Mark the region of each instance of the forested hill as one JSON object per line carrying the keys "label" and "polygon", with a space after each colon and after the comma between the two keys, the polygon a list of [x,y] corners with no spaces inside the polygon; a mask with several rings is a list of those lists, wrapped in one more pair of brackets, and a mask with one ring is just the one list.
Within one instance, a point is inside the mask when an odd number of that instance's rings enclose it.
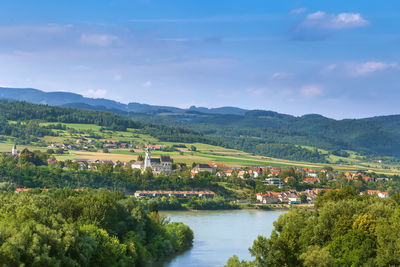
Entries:
{"label": "forested hill", "polygon": [[[216,138],[206,136],[196,131],[179,127],[158,125],[135,121],[131,118],[125,117],[108,112],[57,107],[53,106],[33,104],[25,102],[0,100],[0,135],[9,135],[15,137],[24,137],[29,140],[30,135],[45,135],[50,133],[45,127],[40,127],[37,122],[79,123],[94,124],[113,130],[120,131],[124,131],[128,128],[140,129],[144,133],[157,138],[162,141],[176,141],[192,143],[193,142],[198,142],[216,145],[224,145],[224,143]],[[6,121],[14,121],[19,122],[16,124],[10,124]],[[22,122],[30,122],[28,123],[20,123]]]}
{"label": "forested hill", "polygon": [[[207,114],[196,112],[188,112],[184,114],[169,114],[149,115],[131,114],[138,120],[144,120],[159,124],[172,125],[178,125],[191,128],[202,133],[223,139],[231,146],[242,150],[276,157],[280,157],[297,160],[301,160],[301,156],[295,158],[291,155],[301,148],[295,145],[309,146],[328,150],[335,154],[345,155],[344,150],[352,150],[363,154],[400,157],[400,115],[384,116],[362,119],[356,119],[334,120],[315,114],[306,115],[299,117],[268,111],[255,110],[247,112],[243,115]],[[307,156],[309,161],[321,161],[320,156],[313,160]],[[304,149],[300,154],[306,153]]]}

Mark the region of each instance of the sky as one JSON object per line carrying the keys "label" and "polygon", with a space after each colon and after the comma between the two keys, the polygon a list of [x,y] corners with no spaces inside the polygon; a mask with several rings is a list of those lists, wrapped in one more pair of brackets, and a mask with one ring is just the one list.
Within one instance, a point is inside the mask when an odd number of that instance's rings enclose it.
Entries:
{"label": "sky", "polygon": [[1,0],[0,5],[0,87],[35,88],[46,91],[69,91],[89,97],[113,99],[125,103],[134,102],[182,107],[197,106],[211,107],[234,106],[249,109],[265,109],[293,115],[316,113],[336,119],[369,117],[379,115],[400,114],[400,0],[372,1],[319,1],[212,0],[37,0]]}

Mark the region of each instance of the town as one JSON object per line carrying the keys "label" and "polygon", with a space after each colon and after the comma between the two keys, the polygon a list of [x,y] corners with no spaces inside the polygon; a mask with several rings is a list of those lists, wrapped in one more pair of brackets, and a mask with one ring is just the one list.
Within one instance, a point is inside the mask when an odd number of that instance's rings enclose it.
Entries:
{"label": "town", "polygon": [[[216,163],[200,164],[193,163],[191,167],[183,164],[175,163],[171,157],[166,155],[158,157],[151,157],[151,151],[165,149],[165,145],[145,145],[135,147],[142,150],[144,155],[137,157],[142,160],[127,162],[104,160],[74,159],[62,163],[63,168],[70,168],[84,170],[97,170],[103,166],[107,166],[111,168],[119,168],[136,170],[142,173],[146,171],[150,171],[155,175],[170,175],[175,172],[188,172],[193,180],[200,175],[211,175],[222,181],[228,181],[237,180],[245,182],[259,182],[264,186],[262,191],[255,193],[255,201],[261,204],[287,204],[291,205],[305,203],[311,204],[315,203],[315,198],[320,195],[331,190],[338,190],[344,185],[350,183],[357,185],[370,183],[373,187],[386,182],[390,182],[392,178],[380,175],[370,175],[364,172],[339,172],[335,171],[330,167],[318,169],[269,166],[260,166],[230,167],[223,164]],[[216,194],[211,191],[179,191],[139,190],[135,192],[125,192],[139,198],[173,197],[182,198],[202,197],[209,198],[213,198]],[[373,189],[367,189],[360,192],[360,194],[373,195],[383,198],[389,197],[389,192]],[[18,157],[20,154],[15,144],[11,152],[7,154],[9,156]],[[51,157],[47,159],[47,164],[51,166],[59,163],[56,159]],[[31,190],[28,188],[17,188],[15,192],[25,192]],[[299,186],[307,189],[301,190],[295,190]]]}

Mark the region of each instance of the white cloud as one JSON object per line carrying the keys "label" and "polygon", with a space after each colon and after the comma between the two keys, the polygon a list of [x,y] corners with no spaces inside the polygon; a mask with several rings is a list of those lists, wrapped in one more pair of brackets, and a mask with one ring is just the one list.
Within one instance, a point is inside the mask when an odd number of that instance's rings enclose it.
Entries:
{"label": "white cloud", "polygon": [[389,69],[396,68],[398,67],[397,63],[389,63],[373,61],[369,61],[364,63],[358,64],[354,63],[347,65],[347,70],[350,75],[355,76],[365,76],[379,71],[383,71]]}
{"label": "white cloud", "polygon": [[121,74],[117,74],[114,76],[114,80],[118,81],[122,80],[122,75]]}
{"label": "white cloud", "polygon": [[290,11],[290,14],[300,14],[305,12],[306,10],[307,12],[307,8],[301,7],[303,8],[300,8],[294,9]]}
{"label": "white cloud", "polygon": [[94,89],[89,89],[89,90],[82,92],[82,95],[86,97],[97,98],[105,98],[107,94],[107,90],[102,89],[92,90]]}
{"label": "white cloud", "polygon": [[279,80],[288,78],[290,75],[289,73],[283,72],[274,72],[273,74],[272,72],[271,79],[275,80]]}
{"label": "white cloud", "polygon": [[152,86],[152,82],[151,81],[147,81],[143,83],[142,86],[145,87],[151,87]]}
{"label": "white cloud", "polygon": [[81,43],[88,45],[98,46],[102,47],[106,47],[110,45],[119,38],[113,35],[101,34],[82,34],[80,38]]}
{"label": "white cloud", "polygon": [[314,97],[322,94],[323,93],[323,89],[322,86],[314,84],[309,84],[311,85],[306,85],[300,88],[300,94],[305,97]]}
{"label": "white cloud", "polygon": [[362,17],[359,13],[349,13],[329,14],[322,11],[318,11],[307,15],[303,22],[302,22],[300,26],[305,27],[313,28],[334,29],[338,29],[353,28],[362,27],[366,26],[370,24],[370,22]]}
{"label": "white cloud", "polygon": [[332,71],[336,69],[337,67],[337,65],[335,64],[331,64],[326,67],[326,69],[330,71]]}

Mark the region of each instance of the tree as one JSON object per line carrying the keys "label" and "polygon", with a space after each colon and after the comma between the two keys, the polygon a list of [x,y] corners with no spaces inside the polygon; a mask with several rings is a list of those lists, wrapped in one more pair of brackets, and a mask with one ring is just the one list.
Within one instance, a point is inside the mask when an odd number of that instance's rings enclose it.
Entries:
{"label": "tree", "polygon": [[300,255],[300,259],[303,260],[303,264],[304,266],[317,267],[329,267],[333,266],[329,252],[330,251],[326,248],[321,248],[318,246],[312,246],[308,247],[307,251]]}
{"label": "tree", "polygon": [[190,147],[190,151],[197,151],[197,150],[196,146],[192,145]]}
{"label": "tree", "polygon": [[303,194],[301,194],[300,197],[301,203],[307,203],[308,201],[307,200],[307,196]]}

